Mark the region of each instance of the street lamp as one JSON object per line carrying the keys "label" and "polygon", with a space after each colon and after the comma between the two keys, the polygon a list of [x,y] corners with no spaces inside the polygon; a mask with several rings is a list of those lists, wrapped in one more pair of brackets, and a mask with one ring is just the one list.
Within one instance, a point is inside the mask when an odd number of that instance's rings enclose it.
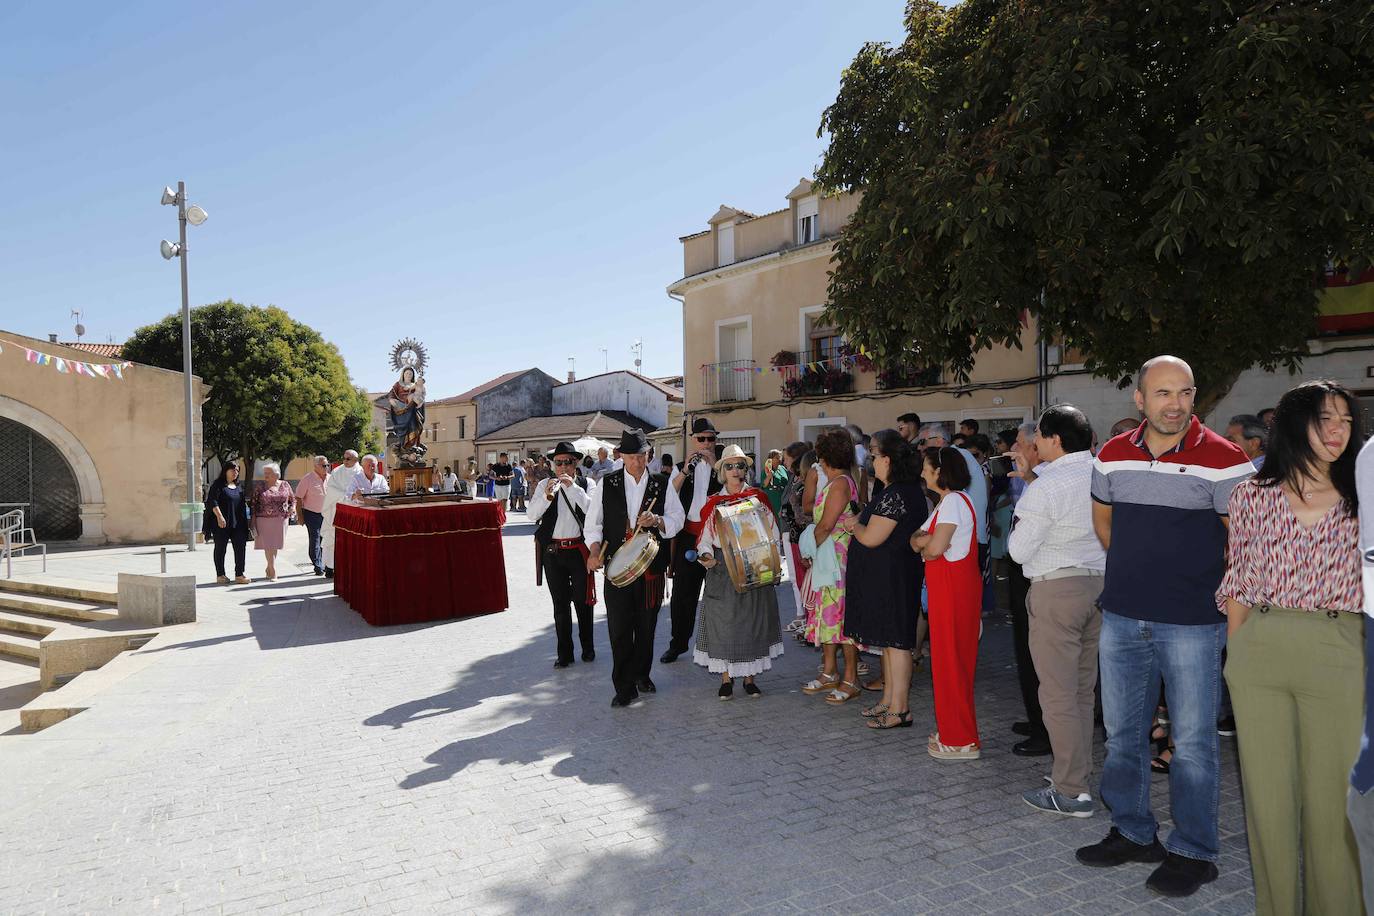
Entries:
{"label": "street lamp", "polygon": [[178,207],[179,243],[173,243],[163,239],[160,246],[161,254],[164,259],[180,258],[181,299],[182,303],[182,331],[186,434],[186,501],[182,507],[182,515],[187,521],[187,551],[195,551],[195,528],[191,521],[198,505],[196,501],[195,472],[198,464],[195,453],[194,441],[192,362],[188,288],[186,228],[188,221],[193,225],[201,225],[209,217],[204,209],[196,205],[186,206],[185,183],[179,181],[175,191],[170,187],[165,187],[161,199],[161,205],[174,205]]}

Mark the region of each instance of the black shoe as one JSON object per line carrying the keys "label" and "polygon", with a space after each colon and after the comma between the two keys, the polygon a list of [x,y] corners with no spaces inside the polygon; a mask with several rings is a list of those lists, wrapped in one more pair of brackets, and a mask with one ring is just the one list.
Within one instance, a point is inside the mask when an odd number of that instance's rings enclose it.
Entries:
{"label": "black shoe", "polygon": [[1158,894],[1169,897],[1186,897],[1192,895],[1204,884],[1216,880],[1218,873],[1216,865],[1210,862],[1186,857],[1169,852],[1162,863],[1146,881],[1147,888]]}
{"label": "black shoe", "polygon": [[650,678],[645,678],[635,683],[639,691],[647,693],[656,693],[656,686]]}
{"label": "black shoe", "polygon": [[676,650],[670,648],[665,651],[658,661],[665,664],[675,662],[682,653]]}
{"label": "black shoe", "polygon": [[619,708],[628,707],[634,703],[638,699],[637,695],[629,695],[623,696],[618,694],[612,699],[611,706],[614,708]]}
{"label": "black shoe", "polygon": [[588,649],[584,649],[582,653],[582,660],[585,662],[590,662],[595,660],[596,655],[595,650],[590,648]]}
{"label": "black shoe", "polygon": [[1018,721],[1013,723],[1011,730],[1016,734],[1029,737],[1031,734],[1031,724],[1027,721]]}
{"label": "black shoe", "polygon": [[1046,756],[1052,754],[1052,747],[1046,737],[1033,737],[1013,745],[1012,750],[1013,754],[1024,757],[1033,757]]}
{"label": "black shoe", "polygon": [[733,695],[733,680],[720,684],[718,692],[719,699],[723,701],[730,700]]}
{"label": "black shoe", "polygon": [[568,668],[572,663],[572,659],[557,659],[553,666],[556,669],[561,669]]}
{"label": "black shoe", "polygon": [[332,579],[334,576],[334,569],[327,567],[324,570],[324,576],[328,579]]}
{"label": "black shoe", "polygon": [[747,695],[751,697],[756,697],[761,696],[761,691],[754,682],[745,681],[744,686],[744,690]]}
{"label": "black shoe", "polygon": [[1114,867],[1131,862],[1144,862],[1153,863],[1165,861],[1166,852],[1155,836],[1149,845],[1136,844],[1125,837],[1113,826],[1105,839],[1096,844],[1080,848],[1076,851],[1076,858],[1082,864],[1093,867]]}
{"label": "black shoe", "polygon": [[1217,721],[1217,727],[1218,735],[1222,737],[1235,737],[1236,733],[1236,725],[1234,716],[1228,716]]}
{"label": "black shoe", "polygon": [[324,575],[324,568],[316,566],[318,567],[314,567],[314,574],[318,576]]}

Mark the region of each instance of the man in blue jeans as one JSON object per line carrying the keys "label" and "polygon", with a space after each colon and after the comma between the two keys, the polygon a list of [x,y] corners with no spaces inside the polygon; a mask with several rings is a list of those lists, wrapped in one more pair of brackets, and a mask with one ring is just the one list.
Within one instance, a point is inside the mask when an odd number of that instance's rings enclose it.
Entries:
{"label": "man in blue jeans", "polygon": [[[1105,840],[1077,851],[1078,862],[1095,867],[1111,867],[1133,862],[1160,863],[1146,881],[1147,888],[1165,896],[1186,897],[1217,876],[1220,761],[1217,721],[1225,624],[1214,597],[1225,570],[1226,513],[1234,485],[1253,474],[1253,467],[1240,448],[1202,425],[1192,414],[1196,390],[1191,367],[1176,357],[1160,355],[1141,367],[1134,399],[1146,420],[1136,429],[1109,440],[1096,459],[1092,478],[1093,525],[1107,553],[1099,650],[1102,697],[1107,746],[1100,791],[1114,824]],[[1150,807],[1150,728],[1163,680],[1175,748],[1170,769],[1170,802],[1175,828],[1162,846],[1156,836],[1157,822]]]}

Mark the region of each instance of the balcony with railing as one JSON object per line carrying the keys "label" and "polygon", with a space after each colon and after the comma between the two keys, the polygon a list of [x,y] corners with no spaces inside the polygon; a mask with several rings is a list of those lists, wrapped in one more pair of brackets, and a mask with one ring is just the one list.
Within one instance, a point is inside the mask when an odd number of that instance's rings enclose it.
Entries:
{"label": "balcony with railing", "polygon": [[704,403],[709,404],[748,401],[753,400],[754,377],[757,371],[755,361],[751,360],[734,360],[707,364],[702,367],[702,390],[704,394]]}

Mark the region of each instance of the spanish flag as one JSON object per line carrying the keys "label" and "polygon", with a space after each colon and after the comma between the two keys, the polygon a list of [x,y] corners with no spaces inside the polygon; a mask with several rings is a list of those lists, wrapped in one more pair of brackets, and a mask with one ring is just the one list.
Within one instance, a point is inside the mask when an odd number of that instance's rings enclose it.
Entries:
{"label": "spanish flag", "polygon": [[1318,293],[1319,305],[1318,327],[1319,333],[1332,334],[1374,330],[1374,269],[1370,269],[1353,278],[1347,272],[1327,271],[1326,288]]}

